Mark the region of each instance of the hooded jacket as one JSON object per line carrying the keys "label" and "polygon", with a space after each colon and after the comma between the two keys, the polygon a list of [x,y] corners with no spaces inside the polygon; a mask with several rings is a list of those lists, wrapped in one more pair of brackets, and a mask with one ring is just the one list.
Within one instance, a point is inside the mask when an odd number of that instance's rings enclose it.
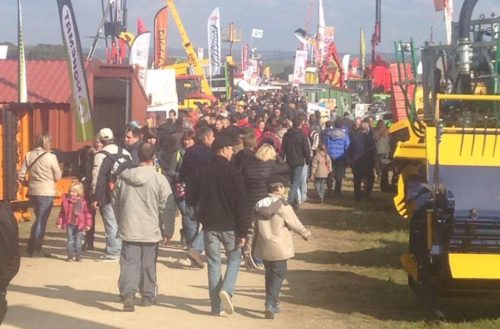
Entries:
{"label": "hooded jacket", "polygon": [[348,134],[341,128],[335,128],[328,130],[325,134],[324,139],[324,143],[327,148],[327,151],[330,157],[335,160],[340,160],[347,159],[347,151],[350,144],[350,140]]}
{"label": "hooded jacket", "polygon": [[122,240],[130,242],[144,242],[155,243],[161,241],[164,235],[170,238],[173,234],[175,213],[176,208],[170,186],[164,176],[156,171],[155,166],[141,165],[134,168],[124,170],[120,175],[115,188],[113,202],[113,206],[119,227],[118,234]]}
{"label": "hooded jacket", "polygon": [[254,253],[255,257],[268,261],[273,261],[286,260],[294,257],[294,252],[293,239],[291,231],[298,233],[307,240],[311,234],[310,231],[305,228],[296,215],[291,205],[287,203],[284,197],[278,194],[271,193],[265,198],[256,203],[254,215],[255,238],[254,242],[255,246]]}

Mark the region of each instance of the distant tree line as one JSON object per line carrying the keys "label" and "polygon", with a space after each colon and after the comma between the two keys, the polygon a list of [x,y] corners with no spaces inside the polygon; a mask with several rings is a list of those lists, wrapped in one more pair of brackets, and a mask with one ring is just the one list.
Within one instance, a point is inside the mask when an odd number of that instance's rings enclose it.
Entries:
{"label": "distant tree line", "polygon": [[[25,55],[27,60],[58,60],[65,59],[65,48],[61,45],[40,44],[33,46],[25,46]],[[8,45],[7,59],[18,59],[19,50],[18,46],[11,43],[1,43],[4,45]]]}

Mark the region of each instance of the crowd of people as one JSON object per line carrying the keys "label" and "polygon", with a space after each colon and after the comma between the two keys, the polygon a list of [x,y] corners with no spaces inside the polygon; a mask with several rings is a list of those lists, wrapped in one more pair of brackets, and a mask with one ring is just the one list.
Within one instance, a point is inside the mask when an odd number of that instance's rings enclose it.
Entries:
{"label": "crowd of people", "polygon": [[[347,166],[352,167],[355,200],[369,199],[377,173],[382,185],[387,184],[390,159],[390,147],[386,125],[379,122],[374,129],[371,120],[351,119],[349,113],[337,118],[322,118],[319,112],[308,114],[306,100],[293,92],[248,93],[224,105],[202,106],[196,111],[178,113],[172,110],[164,117],[157,115],[154,124],[141,125],[134,121],[126,125],[123,141],[116,139],[112,129],[103,128],[96,135],[94,143],[80,152],[81,179],[72,183],[64,197],[56,225],[66,231],[68,239],[68,261],[81,261],[82,249],[94,250],[95,215],[99,212],[104,223],[105,239],[105,252],[100,261],[120,261],[119,291],[125,311],[134,311],[136,293],[141,293],[143,306],[154,305],[157,287],[156,260],[160,241],[169,242],[173,236],[175,211],[179,211],[182,218],[181,238],[187,249],[186,256],[192,266],[201,268],[208,267],[208,287],[212,314],[233,314],[232,298],[241,261],[250,269],[261,268],[265,269],[265,317],[271,319],[279,312],[278,296],[287,271],[287,260],[295,255],[290,231],[294,231],[307,240],[311,234],[301,223],[295,213],[308,198],[307,181],[313,181],[319,203],[324,203],[327,194],[340,198]],[[28,256],[43,256],[42,243],[55,194],[55,183],[62,177],[56,156],[50,152],[51,137],[43,133],[39,138],[35,149],[27,154],[18,177],[19,181],[28,186],[30,198],[33,202],[35,218],[27,248]],[[221,274],[221,244],[227,258],[226,274]]]}

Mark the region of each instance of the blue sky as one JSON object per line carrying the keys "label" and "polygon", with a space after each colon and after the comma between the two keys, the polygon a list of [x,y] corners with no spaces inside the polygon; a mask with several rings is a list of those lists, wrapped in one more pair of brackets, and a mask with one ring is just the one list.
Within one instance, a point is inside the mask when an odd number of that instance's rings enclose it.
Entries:
{"label": "blue sky", "polygon": [[[254,39],[254,46],[263,50],[277,50],[292,51],[297,48],[298,42],[292,32],[300,27],[304,27],[310,0],[176,0],[176,4],[181,17],[195,47],[206,47],[206,20],[214,7],[220,7],[222,26],[226,27],[232,21],[242,31],[244,42],[250,42],[251,28],[264,29],[264,39]],[[429,39],[431,26],[434,26],[434,41],[444,40],[444,26],[441,12],[434,12],[433,0],[382,0],[382,41],[378,48],[380,52],[393,52],[393,42],[397,40],[407,41],[412,37],[418,45]],[[346,53],[359,53],[359,28],[365,31],[367,52],[371,50],[369,42],[374,27],[375,7],[375,0],[324,0],[326,23],[335,27],[335,39],[339,52]],[[31,45],[40,43],[61,44],[61,39],[56,0],[22,0],[25,43]],[[101,16],[101,0],[72,0],[82,41],[84,47],[89,47],[92,41],[89,37],[95,35]],[[135,32],[137,16],[141,17],[149,28],[153,28],[153,18],[157,10],[167,3],[163,0],[127,0],[128,10],[129,31]],[[17,44],[17,0],[0,0],[0,7],[0,42],[8,41]],[[493,11],[500,16],[500,0],[479,0],[473,17],[477,17],[482,13],[489,17]],[[168,47],[181,48],[180,37],[171,19]],[[317,22],[317,0],[315,2],[309,29],[315,29]],[[457,20],[463,0],[455,0],[455,20]],[[98,46],[103,46],[102,40]],[[237,44],[234,49],[240,49]]]}

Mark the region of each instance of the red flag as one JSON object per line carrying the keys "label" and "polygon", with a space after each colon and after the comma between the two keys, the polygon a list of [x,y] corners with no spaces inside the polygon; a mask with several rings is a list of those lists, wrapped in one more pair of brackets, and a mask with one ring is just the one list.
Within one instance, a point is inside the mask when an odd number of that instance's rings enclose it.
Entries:
{"label": "red flag", "polygon": [[137,19],[137,35],[142,34],[140,33],[148,32],[148,30],[145,25],[141,18],[139,16]]}

